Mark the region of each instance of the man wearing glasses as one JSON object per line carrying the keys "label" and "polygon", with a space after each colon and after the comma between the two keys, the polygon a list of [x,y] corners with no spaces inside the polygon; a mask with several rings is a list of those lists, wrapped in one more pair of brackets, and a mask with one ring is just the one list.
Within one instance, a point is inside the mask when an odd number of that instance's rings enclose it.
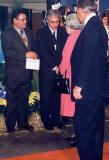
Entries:
{"label": "man wearing glasses", "polygon": [[5,114],[5,118],[7,130],[8,133],[15,132],[15,126],[17,121],[18,128],[27,130],[32,131],[34,130],[33,126],[30,126],[28,123],[27,112],[28,98],[31,88],[32,70],[28,70],[25,68],[26,62],[26,58],[36,59],[37,57],[36,53],[34,52],[33,51],[32,43],[33,41],[32,36],[30,32],[26,27],[27,23],[27,17],[24,9],[18,9],[13,11],[11,18],[12,25],[2,33],[1,39],[3,52],[4,54],[6,64],[5,65],[6,86],[7,94],[7,105]]}

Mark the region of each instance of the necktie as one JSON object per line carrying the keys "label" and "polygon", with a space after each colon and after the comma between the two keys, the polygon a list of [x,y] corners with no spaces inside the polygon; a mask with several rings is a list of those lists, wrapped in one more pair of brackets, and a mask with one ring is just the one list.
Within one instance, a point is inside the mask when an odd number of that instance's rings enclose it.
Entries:
{"label": "necktie", "polygon": [[53,44],[56,51],[56,46],[57,48],[56,44],[57,46],[57,41],[55,35],[55,31],[52,33],[53,37]]}
{"label": "necktie", "polygon": [[23,30],[21,30],[20,33],[20,35],[23,41],[27,48],[28,48],[28,41],[26,36]]}
{"label": "necktie", "polygon": [[23,30],[20,31],[20,36],[23,37]]}

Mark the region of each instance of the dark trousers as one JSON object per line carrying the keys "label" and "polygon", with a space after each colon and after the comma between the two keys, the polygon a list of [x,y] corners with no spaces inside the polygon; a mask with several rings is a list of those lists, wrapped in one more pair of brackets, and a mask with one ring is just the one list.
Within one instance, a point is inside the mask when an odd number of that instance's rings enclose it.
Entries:
{"label": "dark trousers", "polygon": [[41,118],[45,126],[53,125],[58,123],[60,120],[60,95],[56,94],[53,90],[54,79],[49,79],[45,80],[39,80],[40,86],[39,84],[40,88],[40,104],[41,114]]}
{"label": "dark trousers", "polygon": [[102,97],[101,99],[87,100],[78,100],[76,103],[76,109],[74,117],[74,127],[77,143],[77,147],[80,158],[80,160],[102,160],[103,148],[104,129],[104,100]]}
{"label": "dark trousers", "polygon": [[5,117],[6,123],[7,128],[13,129],[15,127],[16,123],[16,121],[19,127],[23,127],[27,125],[28,125],[27,115],[28,117],[27,110],[28,102],[28,98],[30,91],[31,86],[30,82],[9,82],[11,83],[7,83],[7,105],[5,113]]}

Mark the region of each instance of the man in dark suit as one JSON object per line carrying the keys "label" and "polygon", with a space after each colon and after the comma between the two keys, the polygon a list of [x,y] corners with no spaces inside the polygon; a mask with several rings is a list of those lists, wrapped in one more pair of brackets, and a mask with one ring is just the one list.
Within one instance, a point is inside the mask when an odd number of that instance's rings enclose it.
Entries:
{"label": "man in dark suit", "polygon": [[35,47],[36,45],[36,51],[39,56],[40,60],[40,67],[39,78],[40,94],[40,98],[41,116],[42,120],[46,129],[50,130],[53,129],[54,126],[57,126],[59,128],[63,128],[64,126],[61,121],[60,118],[60,97],[58,94],[54,93],[53,88],[55,78],[58,71],[58,67],[61,61],[62,51],[63,48],[66,40],[67,38],[67,34],[64,27],[59,27],[59,21],[60,15],[58,10],[54,10],[50,9],[47,13],[47,26],[46,26],[38,31],[36,35],[36,42]]}
{"label": "man in dark suit", "polygon": [[96,8],[94,0],[78,0],[77,11],[78,16],[81,23],[83,23],[84,28],[83,29],[79,37],[75,46],[71,57],[72,77],[72,96],[73,94],[72,100],[74,100],[75,98],[76,103],[76,107],[74,119],[74,127],[76,136],[78,152],[81,160],[102,160],[103,146],[104,124],[104,108],[105,94],[107,75],[107,50],[108,42],[107,35],[102,23],[96,14],[95,15]]}
{"label": "man in dark suit", "polygon": [[31,131],[35,130],[34,129],[33,127],[28,124],[27,111],[28,101],[28,97],[30,93],[31,87],[32,71],[25,68],[26,62],[26,58],[36,59],[37,57],[36,53],[32,51],[32,40],[33,42],[32,36],[30,32],[26,27],[27,21],[27,17],[24,9],[18,9],[13,11],[11,19],[12,21],[12,25],[7,29],[3,32],[1,37],[2,47],[5,59],[5,70],[6,80],[7,100],[7,105],[5,114],[6,122],[7,132],[15,132],[15,126],[17,121],[17,123],[19,128],[24,129]]}

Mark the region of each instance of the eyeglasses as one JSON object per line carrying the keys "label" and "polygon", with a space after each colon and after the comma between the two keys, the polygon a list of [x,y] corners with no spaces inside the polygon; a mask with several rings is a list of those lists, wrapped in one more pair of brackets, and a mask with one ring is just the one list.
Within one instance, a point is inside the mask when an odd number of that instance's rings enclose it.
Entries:
{"label": "eyeglasses", "polygon": [[19,20],[23,22],[29,20],[26,18],[22,18],[24,19],[17,18],[17,20]]}

